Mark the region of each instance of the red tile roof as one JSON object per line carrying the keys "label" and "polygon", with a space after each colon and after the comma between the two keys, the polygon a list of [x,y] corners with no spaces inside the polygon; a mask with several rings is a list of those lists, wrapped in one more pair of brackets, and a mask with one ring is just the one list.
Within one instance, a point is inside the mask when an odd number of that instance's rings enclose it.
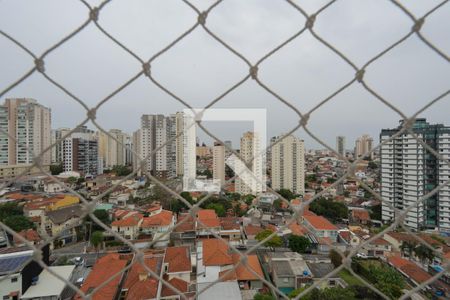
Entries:
{"label": "red tile roof", "polygon": [[[247,265],[243,262],[236,267],[235,271],[237,279],[238,280],[259,280],[261,279],[252,272],[253,271],[258,274],[261,278],[265,278],[259,261],[257,255],[247,255]],[[240,255],[236,253],[232,255],[233,260],[233,264],[236,266],[238,263],[240,259]]]}
{"label": "red tile roof", "polygon": [[164,262],[168,264],[168,273],[177,272],[191,272],[191,262],[190,251],[189,246],[182,246],[178,247],[167,247]]}
{"label": "red tile roof", "polygon": [[173,217],[173,213],[170,211],[166,210],[162,210],[161,212],[152,216],[146,217],[143,218],[143,223],[142,221],[141,227],[146,228],[150,227],[163,226],[168,226],[172,223]]}
{"label": "red tile roof", "polygon": [[289,224],[288,228],[292,231],[292,234],[300,236],[302,236],[308,233],[307,229],[302,225],[300,225],[295,221],[290,224]]}
{"label": "red tile roof", "polygon": [[350,231],[340,231],[339,234],[340,237],[348,243],[350,243],[351,239],[351,235]]}
{"label": "red tile roof", "polygon": [[[140,261],[135,260],[127,275],[123,288],[128,290],[126,299],[149,299],[156,298],[158,289],[159,280],[152,276]],[[153,256],[151,257],[144,257],[144,263],[146,267],[154,272],[159,275],[161,271],[162,263],[162,256]]]}
{"label": "red tile roof", "polygon": [[389,257],[388,259],[389,263],[412,279],[414,281],[419,284],[426,281],[432,277],[431,275],[419,267],[414,263],[397,255],[398,256]]}
{"label": "red tile roof", "polygon": [[353,210],[352,211],[352,216],[355,220],[356,219],[363,221],[368,221],[370,220],[370,216],[368,211],[364,209],[355,209]]}
{"label": "red tile roof", "polygon": [[319,230],[337,230],[338,228],[325,218],[321,216],[317,216],[303,215],[304,219],[312,226],[316,229]]}
{"label": "red tile roof", "polygon": [[[38,232],[33,229],[27,229],[19,232],[18,234],[27,240],[33,242],[39,242],[41,239],[38,233]],[[14,243],[21,243],[21,240],[17,239],[19,238],[14,237]]]}
{"label": "red tile roof", "polygon": [[[187,213],[185,214],[179,214],[176,227],[174,228],[174,232],[182,232],[195,231],[195,224],[191,215]],[[181,222],[186,219],[183,223]]]}
{"label": "red tile roof", "polygon": [[198,219],[201,223],[198,224],[198,227],[203,228],[208,227],[206,228],[216,227],[220,227],[220,221],[218,217],[217,216],[215,211],[211,209],[203,209],[198,211],[197,216]]}
{"label": "red tile roof", "polygon": [[[176,289],[181,292],[184,293],[188,292],[189,283],[182,280],[178,278],[175,277],[170,280],[168,280],[164,279]],[[162,298],[163,297],[175,296],[179,294],[178,292],[172,290],[170,287],[163,283],[161,294]]]}
{"label": "red tile roof", "polygon": [[123,219],[117,220],[111,223],[112,226],[122,227],[137,226],[142,219],[143,219],[143,215],[138,213],[137,213]]}
{"label": "red tile roof", "polygon": [[202,239],[203,257],[203,265],[208,266],[217,266],[228,265],[233,263],[228,246],[228,244],[221,240],[217,239]]}
{"label": "red tile roof", "polygon": [[[104,282],[111,278],[124,268],[128,262],[126,259],[122,259],[119,254],[113,253],[115,254],[109,254],[97,260],[91,271],[80,289],[85,293],[87,293],[94,289]],[[121,279],[121,275],[118,275],[97,291],[93,295],[91,299],[96,300],[110,300],[114,299],[118,290],[119,283]],[[80,295],[76,295],[74,299],[78,300],[82,299]]]}
{"label": "red tile roof", "polygon": [[249,224],[250,225],[245,226],[244,229],[245,233],[248,235],[255,235],[255,236],[260,232],[264,230],[264,229],[259,226],[257,226]]}

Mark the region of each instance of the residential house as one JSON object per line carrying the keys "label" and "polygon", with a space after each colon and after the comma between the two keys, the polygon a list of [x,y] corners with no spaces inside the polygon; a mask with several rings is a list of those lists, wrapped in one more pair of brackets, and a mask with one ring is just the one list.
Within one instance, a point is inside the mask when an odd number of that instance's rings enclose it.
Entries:
{"label": "residential house", "polygon": [[82,222],[81,217],[83,214],[83,209],[81,205],[76,205],[72,206],[69,206],[55,210],[47,211],[45,215],[41,218],[42,220],[41,225],[42,229],[46,231],[46,233],[53,237],[58,237],[53,242],[53,246],[60,246],[76,241],[76,228],[80,226]]}
{"label": "residential house", "polygon": [[[32,229],[25,229],[17,233],[19,234],[17,235],[21,236],[21,237],[34,245],[38,244],[41,240],[41,238],[36,230]],[[27,244],[24,242],[16,236],[15,235],[13,239],[15,247],[16,246],[24,246]]]}
{"label": "residential house", "polygon": [[16,300],[21,299],[21,297],[28,289],[32,285],[33,279],[41,273],[42,267],[36,262],[32,260],[33,254],[32,250],[25,249],[8,253],[0,252],[0,299],[9,300]]}
{"label": "residential house", "polygon": [[190,279],[192,269],[191,260],[191,252],[189,246],[180,246],[178,247],[168,247],[165,252],[164,263],[165,270],[169,280],[177,278],[186,282],[190,282],[191,278]]}
{"label": "residential house", "polygon": [[170,236],[170,237],[173,242],[175,246],[189,246],[193,248],[195,247],[196,239],[195,221],[189,213],[184,214],[179,214],[178,217],[177,223]]}
{"label": "residential house", "polygon": [[208,236],[214,236],[210,233],[212,232],[218,234],[220,233],[221,227],[220,221],[216,213],[213,209],[202,209],[197,212],[196,230],[197,236],[207,237]]}
{"label": "residential house", "polygon": [[271,252],[266,255],[265,259],[269,266],[269,271],[272,277],[273,282],[276,287],[285,294],[287,295],[294,290],[304,286],[312,282],[312,276],[307,264],[301,255],[295,252]]}
{"label": "residential house", "polygon": [[[91,297],[92,300],[112,300],[116,299],[120,292],[120,283],[125,275],[125,273],[121,273],[119,276],[115,276],[127,266],[130,260],[130,257],[126,255],[122,255],[115,253],[110,253],[98,259],[94,265],[91,271],[80,288],[85,294],[91,294],[94,289],[95,289],[108,280],[111,279],[108,283],[104,285],[94,293]],[[74,298],[74,300],[82,300],[81,296],[77,294]]]}
{"label": "residential house", "polygon": [[366,209],[362,208],[355,208],[351,209],[349,221],[354,224],[368,225],[370,223],[371,219],[369,213]]}
{"label": "residential house", "polygon": [[126,239],[128,239],[132,240],[137,239],[140,233],[140,227],[143,221],[143,215],[139,213],[136,213],[121,219],[117,220],[116,220],[111,223],[111,227],[114,232],[116,232],[122,236]]}
{"label": "residential house", "polygon": [[159,279],[149,272],[150,270],[162,278],[163,272],[162,264],[163,262],[163,255],[157,254],[145,254],[143,259],[145,266],[135,257],[129,272],[127,274],[121,292],[121,298],[124,299],[136,300],[141,299],[159,299],[162,287]]}
{"label": "residential house", "polygon": [[[326,276],[335,269],[334,265],[331,263],[317,262],[319,263],[308,262],[307,265],[311,273],[313,280],[313,282],[317,282],[322,280]],[[346,287],[346,283],[340,278],[338,274],[336,274],[319,283],[319,288],[338,287]]]}

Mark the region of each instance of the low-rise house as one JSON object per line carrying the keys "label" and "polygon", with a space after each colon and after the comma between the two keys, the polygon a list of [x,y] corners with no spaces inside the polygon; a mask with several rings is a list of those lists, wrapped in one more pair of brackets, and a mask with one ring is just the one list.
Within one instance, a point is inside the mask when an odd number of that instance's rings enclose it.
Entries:
{"label": "low-rise house", "polygon": [[370,257],[377,258],[381,258],[383,259],[391,254],[392,250],[392,248],[391,244],[384,239],[383,238],[379,238],[372,241],[368,244],[363,246],[361,250],[359,251]]}
{"label": "low-rise house", "polygon": [[66,265],[64,266],[49,266],[50,271],[44,269],[33,283],[23,295],[20,299],[27,300],[39,300],[58,299],[62,299],[63,295],[63,292],[66,287],[66,283],[49,272],[51,271],[55,273],[66,281],[70,281],[75,267],[74,265]]}
{"label": "low-rise house", "polygon": [[42,218],[41,226],[49,235],[53,237],[57,236],[57,239],[53,241],[53,246],[60,245],[60,246],[76,241],[76,227],[80,226],[82,222],[81,217],[83,214],[83,210],[81,205],[75,205],[66,207],[56,210],[48,211]]}
{"label": "low-rise house", "polygon": [[237,281],[241,290],[258,290],[262,288],[263,284],[261,280],[264,276],[260,263],[256,255],[247,255],[247,264],[241,263],[239,265],[240,257],[239,253],[233,253],[228,244],[221,240],[217,239],[204,239],[199,244],[197,254],[197,283],[204,283],[213,282],[219,278],[223,281]]}
{"label": "low-rise house", "polygon": [[155,273],[162,278],[163,272],[162,264],[163,262],[163,256],[158,254],[156,255],[151,254],[149,255],[145,255],[143,259],[145,266],[135,257],[131,267],[126,276],[121,292],[121,298],[130,300],[139,299],[159,299],[161,293],[162,287],[159,279],[150,273],[148,269]]}
{"label": "low-rise house", "polygon": [[120,220],[116,220],[111,223],[111,227],[114,232],[116,232],[122,236],[126,239],[130,239],[133,240],[138,238],[140,232],[140,228],[141,224],[143,221],[143,215],[138,213],[137,213],[121,219]]}
{"label": "low-rise house", "polygon": [[186,282],[190,282],[191,271],[192,271],[190,246],[180,246],[178,247],[168,247],[166,250],[164,260],[164,265],[166,272],[166,274],[169,280],[176,278],[180,279]]}
{"label": "low-rise house", "polygon": [[321,216],[309,215],[303,215],[303,221],[304,226],[310,230],[319,238],[323,238],[328,239],[332,242],[336,242],[338,234],[338,228],[325,218]]}
{"label": "low-rise house", "polygon": [[350,213],[350,222],[353,223],[365,225],[369,224],[371,220],[369,213],[366,209],[362,208],[353,208]]}
{"label": "low-rise house", "polygon": [[217,233],[218,235],[221,229],[221,226],[219,218],[217,216],[215,211],[211,209],[202,209],[198,211],[197,215],[196,228],[197,236],[201,236],[205,237],[208,236],[212,236],[211,232]]}
{"label": "low-rise house", "polygon": [[257,234],[262,231],[264,230],[261,226],[257,226],[250,224],[243,227],[244,233],[247,239],[250,240],[255,240]]}
{"label": "low-rise house", "polygon": [[266,259],[269,265],[269,270],[271,274],[274,285],[282,292],[287,295],[294,290],[311,283],[312,279],[311,273],[306,262],[300,254],[293,252],[271,252],[273,253],[268,253]]}
{"label": "low-rise house", "polygon": [[185,246],[195,247],[196,239],[196,232],[194,219],[192,217],[188,212],[184,214],[179,214],[178,217],[177,223],[175,227],[170,235],[170,237],[173,242],[175,246],[182,246],[187,245]]}
{"label": "low-rise house", "polygon": [[170,230],[174,226],[175,222],[175,217],[171,211],[165,210],[161,210],[159,213],[151,215],[147,217],[144,217],[141,226],[141,231],[146,234],[151,234],[157,232],[164,233]]}
{"label": "low-rise house", "polygon": [[[316,263],[308,262],[307,265],[311,273],[314,282],[317,282],[323,279],[327,275],[335,269],[334,265],[332,263],[328,263],[320,262]],[[319,288],[338,287],[336,286],[342,287],[346,287],[346,283],[336,274],[319,283]]]}
{"label": "low-rise house", "polygon": [[[80,289],[86,294],[91,294],[93,290],[97,288],[108,280],[112,278],[109,282],[96,291],[90,298],[94,300],[114,300],[120,294],[120,284],[125,276],[123,272],[119,276],[115,276],[126,267],[130,260],[129,256],[122,255],[115,253],[110,253],[98,259]],[[74,296],[74,300],[82,300],[81,296],[77,294]]]}
{"label": "low-rise house", "polygon": [[32,250],[25,249],[25,250],[15,252],[0,254],[0,298],[6,300],[16,300],[21,299],[22,296],[28,289],[32,285],[33,279],[41,273],[42,267],[36,262],[32,260],[33,254]]}
{"label": "low-rise house", "polygon": [[[41,238],[36,230],[32,229],[25,229],[17,233],[20,236],[34,245],[38,244],[41,240]],[[19,237],[14,236],[13,240],[15,246],[23,246],[27,244],[18,238]]]}

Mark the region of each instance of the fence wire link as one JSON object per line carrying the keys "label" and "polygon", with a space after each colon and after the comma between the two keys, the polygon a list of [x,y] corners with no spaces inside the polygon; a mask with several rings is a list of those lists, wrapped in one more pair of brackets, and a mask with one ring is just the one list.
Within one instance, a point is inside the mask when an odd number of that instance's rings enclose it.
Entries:
{"label": "fence wire link", "polygon": [[[40,266],[65,283],[83,299],[89,299],[111,281],[127,272],[135,264],[139,263],[157,280],[184,299],[189,298],[146,265],[144,259],[147,254],[99,220],[93,213],[98,202],[122,183],[142,172],[155,184],[186,205],[190,216],[175,224],[171,229],[152,241],[150,246],[164,239],[180,226],[190,221],[203,225],[196,213],[202,204],[214,194],[210,193],[193,205],[180,196],[179,191],[174,191],[144,168],[145,164],[150,157],[169,143],[180,137],[181,133],[170,139],[144,157],[118,140],[103,128],[96,119],[97,113],[101,107],[139,78],[146,77],[148,81],[186,108],[193,109],[191,105],[159,81],[151,72],[152,63],[167,52],[179,42],[196,30],[201,30],[248,66],[248,73],[210,102],[204,109],[211,108],[231,92],[238,88],[250,79],[269,94],[296,113],[298,117],[298,124],[276,142],[278,143],[287,136],[302,128],[310,137],[344,161],[347,166],[345,173],[335,182],[306,201],[302,202],[300,209],[294,209],[289,201],[267,186],[267,190],[275,194],[295,212],[291,219],[265,239],[259,242],[243,253],[229,243],[230,250],[240,257],[238,263],[219,278],[202,289],[195,292],[195,298],[215,284],[221,281],[242,265],[261,280],[277,296],[284,299],[290,299],[270,281],[256,273],[248,264],[247,255],[254,252],[267,241],[289,227],[292,223],[300,221],[306,207],[342,182],[349,176],[356,179],[360,185],[377,199],[395,211],[396,218],[391,225],[352,249],[347,255],[343,253],[330,242],[329,246],[342,256],[342,265],[300,293],[295,299],[299,299],[334,275],[345,269],[382,298],[389,299],[385,294],[354,271],[351,265],[351,258],[362,248],[391,230],[401,227],[443,261],[443,270],[402,295],[400,299],[407,299],[433,282],[450,270],[450,261],[418,235],[402,223],[409,211],[450,183],[450,179],[438,186],[402,211],[398,210],[364,182],[354,175],[355,167],[366,156],[376,151],[384,144],[405,133],[411,134],[418,143],[442,163],[450,166],[450,162],[429,146],[411,130],[415,118],[434,104],[449,96],[450,90],[445,91],[408,118],[402,111],[369,85],[365,78],[369,66],[381,59],[385,54],[415,35],[432,51],[448,63],[450,57],[430,41],[422,32],[428,17],[445,6],[449,0],[441,2],[419,18],[415,16],[401,3],[395,0],[385,0],[397,8],[411,20],[411,30],[399,39],[359,67],[344,53],[322,37],[315,29],[315,22],[321,18],[321,14],[334,4],[337,0],[330,1],[310,15],[298,4],[291,0],[285,0],[305,21],[304,25],[293,35],[261,57],[255,64],[224,40],[207,26],[211,11],[219,8],[223,0],[218,0],[204,11],[200,11],[197,7],[187,0],[181,1],[195,13],[197,17],[193,24],[174,40],[148,58],[142,58],[103,27],[101,23],[102,10],[113,0],[106,0],[94,7],[84,0],[79,0],[86,8],[86,19],[58,42],[50,46],[40,55],[36,55],[28,47],[6,32],[0,30],[1,35],[30,56],[33,67],[0,91],[0,98],[25,81],[36,72],[86,110],[86,118],[72,130],[56,141],[36,157],[31,165],[19,175],[3,183],[2,187],[8,186],[22,177],[35,167],[57,184],[79,198],[83,209],[79,222],[87,216],[112,236],[130,247],[135,255],[133,261],[87,294],[83,293],[79,288],[50,269],[42,259],[42,248],[63,235],[48,236],[44,231],[42,244],[34,245],[5,224],[0,222],[0,227],[34,251],[34,255],[29,259],[36,261]],[[106,37],[131,57],[141,63],[141,68],[131,77],[91,108],[79,97],[46,73],[45,62],[52,52],[80,33],[91,23]],[[314,112],[331,101],[350,86],[358,83],[372,96],[399,115],[404,121],[400,130],[393,136],[379,144],[370,151],[353,162],[349,162],[346,157],[339,154],[310,130],[307,125]],[[139,167],[103,192],[89,200],[48,172],[41,163],[42,156],[73,133],[76,129],[90,121],[100,131],[129,151],[137,158]],[[317,103],[311,110],[302,113],[292,102],[283,97],[259,78],[258,73],[267,61],[281,49],[305,33],[309,32],[313,38],[332,52],[339,59],[353,69],[355,75],[324,99],[318,99]],[[240,154],[230,148],[219,138],[210,132],[199,120],[190,126],[196,125],[215,141],[222,143],[228,150],[240,158]],[[207,231],[216,238],[228,244],[226,240],[205,225]],[[0,129],[0,132],[13,140],[17,138]],[[9,279],[14,270],[0,280]],[[225,186],[234,180],[236,176],[227,180]],[[80,223],[75,223],[67,229],[75,228]],[[271,144],[264,151],[270,150],[275,144]]]}

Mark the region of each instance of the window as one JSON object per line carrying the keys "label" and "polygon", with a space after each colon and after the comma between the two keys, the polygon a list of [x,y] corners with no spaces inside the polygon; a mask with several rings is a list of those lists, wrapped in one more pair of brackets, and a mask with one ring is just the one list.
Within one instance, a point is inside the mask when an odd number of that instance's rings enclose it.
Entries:
{"label": "window", "polygon": [[287,278],[283,278],[283,282],[285,283],[288,283],[289,281],[289,279]]}
{"label": "window", "polygon": [[17,282],[18,280],[18,278],[16,277],[12,277],[11,280],[11,282]]}

